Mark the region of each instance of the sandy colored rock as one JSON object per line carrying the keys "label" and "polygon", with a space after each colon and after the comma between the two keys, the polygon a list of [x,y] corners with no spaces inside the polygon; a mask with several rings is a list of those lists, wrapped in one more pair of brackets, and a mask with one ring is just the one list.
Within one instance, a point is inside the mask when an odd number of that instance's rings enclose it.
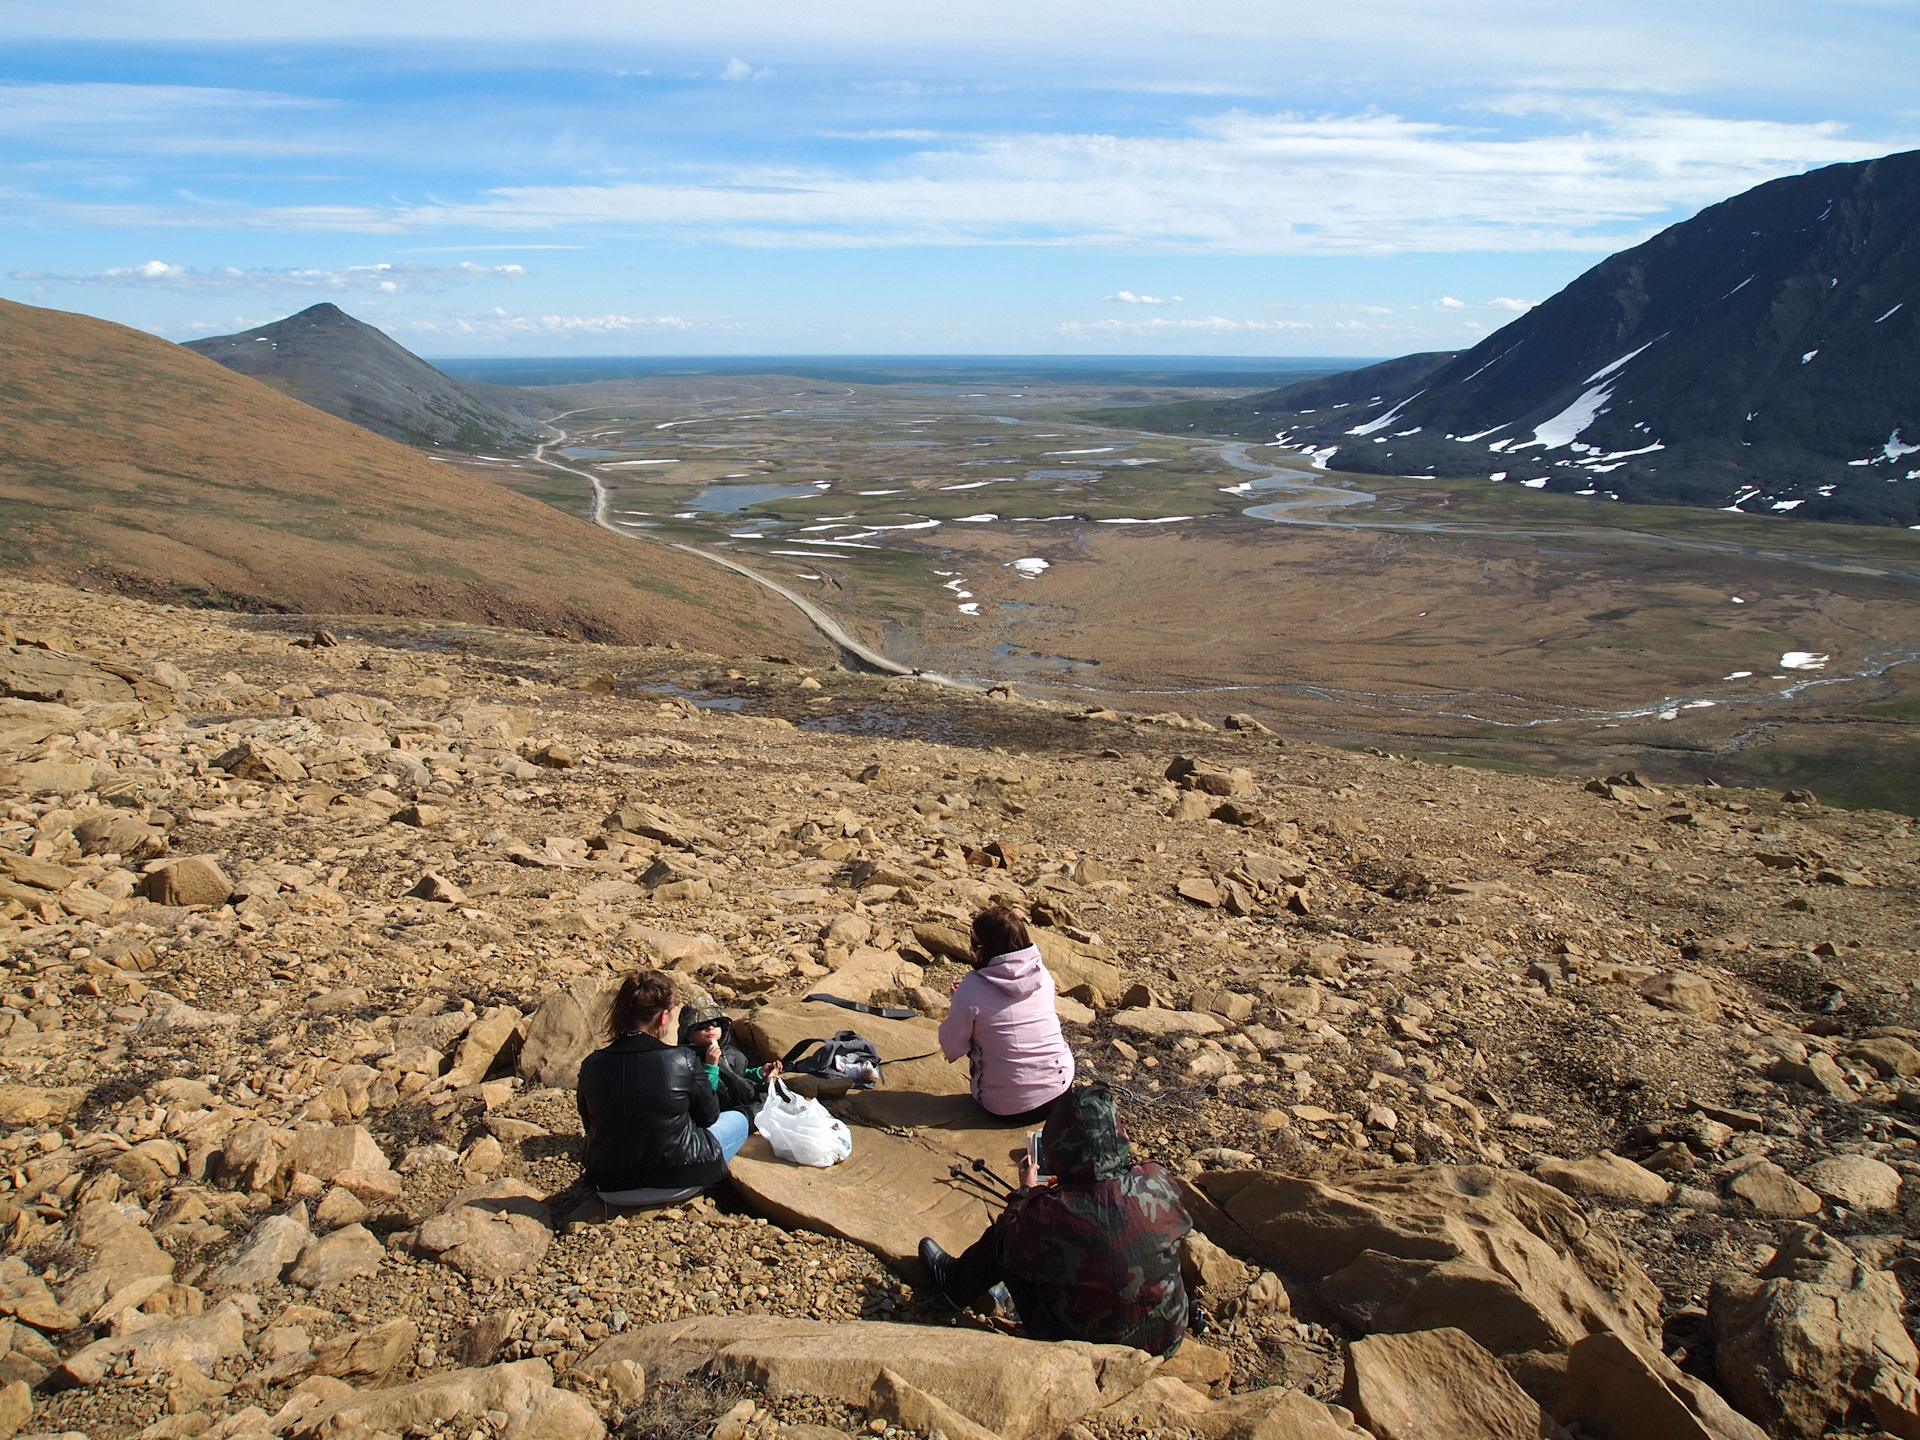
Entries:
{"label": "sandy colored rock", "polygon": [[1615,1334],[1598,1333],[1577,1342],[1567,1356],[1566,1391],[1554,1414],[1563,1423],[1578,1423],[1592,1440],[1766,1440],[1765,1432],[1737,1412],[1709,1385],[1685,1373],[1651,1346],[1634,1346]]}
{"label": "sandy colored rock", "polygon": [[524,1039],[517,1061],[517,1072],[544,1085],[570,1089],[577,1083],[580,1061],[607,1042],[606,1026],[616,986],[588,976],[550,995],[526,1022]]}
{"label": "sandy colored rock", "polygon": [[437,1374],[396,1387],[351,1392],[305,1416],[292,1436],[331,1440],[374,1432],[395,1434],[430,1433],[495,1411],[506,1418],[495,1433],[503,1440],[602,1440],[606,1428],[587,1400],[552,1385],[552,1371],[544,1359],[528,1359],[509,1364]]}
{"label": "sandy colored rock", "polygon": [[1378,1440],[1536,1440],[1553,1436],[1557,1428],[1537,1403],[1516,1384],[1494,1356],[1459,1329],[1443,1328],[1406,1334],[1374,1335],[1354,1342],[1348,1349],[1343,1401]]}
{"label": "sandy colored rock", "polygon": [[378,1273],[385,1251],[381,1242],[361,1224],[351,1224],[308,1242],[285,1277],[288,1283],[311,1289],[324,1288],[353,1277]]}
{"label": "sandy colored rock", "polygon": [[31,1388],[23,1380],[16,1380],[0,1389],[0,1440],[9,1440],[29,1424],[32,1417],[33,1402]]}
{"label": "sandy colored rock", "polygon": [[109,1201],[93,1200],[83,1205],[73,1224],[73,1237],[90,1251],[90,1263],[80,1276],[63,1290],[69,1302],[77,1309],[90,1310],[133,1283],[152,1277],[167,1278],[173,1275],[175,1260],[158,1246],[150,1232]]}
{"label": "sandy colored rock", "polygon": [[412,1355],[420,1333],[411,1320],[397,1319],[363,1332],[355,1332],[336,1337],[316,1347],[311,1357],[301,1368],[304,1373],[325,1376],[379,1379]]}
{"label": "sandy colored rock", "polygon": [[897,951],[859,946],[816,987],[819,992],[858,1002],[871,1002],[877,997],[917,986],[925,976],[924,968],[903,958]]}
{"label": "sandy colored rock", "polygon": [[286,1213],[267,1217],[259,1222],[230,1258],[212,1274],[212,1284],[247,1287],[279,1279],[286,1268],[296,1260],[312,1238],[304,1202],[298,1202]]}
{"label": "sandy colored rock", "polygon": [[[884,1419],[920,1434],[940,1430],[952,1440],[998,1440],[995,1433],[976,1423],[945,1402],[911,1384],[890,1369],[883,1368],[874,1383],[866,1403],[869,1416]],[[633,1362],[614,1362],[621,1365],[629,1365]]]}
{"label": "sandy colored rock", "polygon": [[1883,1162],[1859,1154],[1839,1154],[1819,1161],[1799,1175],[1800,1182],[1826,1201],[1855,1210],[1885,1210],[1897,1208],[1902,1181],[1901,1173]]}
{"label": "sandy colored rock", "polygon": [[1896,1280],[1859,1259],[1847,1246],[1813,1226],[1796,1225],[1769,1264],[1750,1280],[1715,1281],[1708,1302],[1719,1387],[1738,1408],[1774,1436],[1813,1440],[1865,1404],[1880,1368],[1911,1376],[1920,1365],[1920,1356],[1901,1319],[1902,1295]]}
{"label": "sandy colored rock", "polygon": [[1905,1040],[1892,1036],[1882,1036],[1855,1041],[1846,1051],[1847,1056],[1870,1065],[1883,1077],[1905,1078],[1920,1072],[1920,1049]]}
{"label": "sandy colored rock", "polygon": [[1115,1012],[1111,1018],[1114,1025],[1138,1034],[1159,1037],[1193,1034],[1219,1034],[1227,1028],[1218,1017],[1210,1013],[1153,1008],[1131,1008]]}
{"label": "sandy colored rock", "polygon": [[551,1213],[538,1191],[516,1178],[503,1178],[456,1193],[441,1212],[422,1224],[416,1234],[416,1248],[474,1278],[500,1280],[538,1264],[552,1244]]}
{"label": "sandy colored rock", "polygon": [[[1609,1237],[1590,1226],[1581,1210],[1562,1193],[1526,1176],[1485,1167],[1407,1166],[1350,1177],[1341,1187],[1259,1171],[1213,1171],[1196,1178],[1202,1192],[1246,1237],[1262,1259],[1281,1273],[1321,1282],[1321,1294],[1347,1322],[1366,1333],[1456,1326],[1493,1352],[1565,1348],[1585,1335],[1609,1328],[1652,1338],[1659,1334],[1659,1294],[1643,1270]],[[1197,1212],[1195,1222],[1205,1229],[1209,1219]]]}
{"label": "sandy colored rock", "polygon": [[443,1077],[443,1084],[450,1090],[477,1083],[499,1064],[512,1062],[513,1057],[510,1047],[516,1040],[523,1017],[518,1009],[511,1006],[495,1006],[485,1011],[465,1032],[450,1068]]}
{"label": "sandy colored rock", "polygon": [[1704,977],[1690,971],[1675,969],[1662,972],[1642,982],[1638,988],[1642,996],[1659,1007],[1710,1020],[1719,1018],[1721,1011],[1720,1003],[1711,983]]}
{"label": "sandy colored rock", "polygon": [[70,1118],[84,1101],[87,1093],[86,1087],[43,1087],[15,1084],[0,1085],[0,1125],[14,1127],[62,1122]]}
{"label": "sandy colored rock", "polygon": [[1771,1161],[1762,1161],[1739,1172],[1726,1186],[1727,1193],[1749,1203],[1760,1215],[1772,1218],[1800,1218],[1817,1213],[1821,1207],[1820,1197]]}
{"label": "sandy colored rock", "polygon": [[144,894],[157,905],[185,907],[217,907],[225,904],[232,893],[231,883],[216,863],[205,856],[192,856],[172,861],[146,877],[143,883]]}
{"label": "sandy colored rock", "polygon": [[189,1362],[203,1372],[211,1372],[222,1359],[246,1353],[243,1312],[233,1301],[225,1301],[204,1314],[169,1321],[132,1333],[98,1340],[66,1358],[56,1373],[63,1384],[97,1385],[123,1356],[135,1374],[172,1371]]}
{"label": "sandy colored rock", "polygon": [[[892,1265],[917,1268],[918,1239],[930,1235],[955,1255],[980,1236],[995,1213],[984,1202],[984,1191],[951,1177],[952,1166],[969,1162],[958,1149],[935,1143],[933,1136],[907,1138],[864,1127],[856,1131],[853,1154],[827,1170],[779,1161],[763,1136],[752,1135],[730,1166],[733,1185],[751,1209],[782,1225],[837,1235],[869,1250]],[[1025,1135],[1009,1132],[1012,1141],[1001,1143],[1000,1174],[1012,1173],[1003,1152]]]}
{"label": "sandy colored rock", "polygon": [[334,1183],[351,1191],[363,1201],[381,1203],[397,1199],[401,1192],[401,1178],[392,1170],[383,1151],[364,1126],[308,1126],[295,1132],[288,1154],[294,1169],[324,1183]]}
{"label": "sandy colored rock", "polygon": [[1034,942],[1041,952],[1043,963],[1053,978],[1057,991],[1067,991],[1084,984],[1103,995],[1118,994],[1124,987],[1121,970],[1111,950],[1082,942],[1051,928],[1037,928],[1032,931]]}
{"label": "sandy colored rock", "polygon": [[1097,1407],[1101,1399],[1100,1381],[1107,1365],[1128,1366],[1145,1378],[1144,1357],[1126,1348],[1069,1342],[1045,1344],[977,1330],[870,1322],[829,1323],[739,1315],[700,1317],[641,1328],[603,1341],[581,1364],[586,1374],[622,1358],[641,1365],[652,1382],[663,1383],[708,1365],[710,1374],[742,1380],[772,1395],[805,1393],[864,1407],[884,1369],[1006,1440],[1042,1440]]}
{"label": "sandy colored rock", "polygon": [[1645,1168],[1610,1151],[1602,1151],[1592,1157],[1576,1160],[1550,1159],[1533,1168],[1533,1177],[1569,1195],[1600,1197],[1642,1204],[1664,1204],[1671,1194],[1671,1184]]}
{"label": "sandy colored rock", "polygon": [[292,783],[306,778],[306,769],[295,756],[280,747],[249,740],[221,754],[214,763],[237,779],[265,782]]}
{"label": "sandy colored rock", "polygon": [[1252,1277],[1247,1265],[1224,1250],[1198,1230],[1193,1230],[1181,1242],[1181,1266],[1184,1283],[1190,1295],[1197,1295],[1212,1304],[1243,1291]]}

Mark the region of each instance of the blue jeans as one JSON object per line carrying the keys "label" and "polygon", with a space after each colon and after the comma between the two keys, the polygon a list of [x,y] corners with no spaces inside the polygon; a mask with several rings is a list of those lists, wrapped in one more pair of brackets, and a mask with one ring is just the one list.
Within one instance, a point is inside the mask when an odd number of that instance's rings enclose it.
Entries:
{"label": "blue jeans", "polygon": [[751,1122],[744,1112],[736,1110],[723,1111],[715,1123],[707,1128],[721,1146],[724,1161],[729,1164],[743,1146],[751,1131]]}

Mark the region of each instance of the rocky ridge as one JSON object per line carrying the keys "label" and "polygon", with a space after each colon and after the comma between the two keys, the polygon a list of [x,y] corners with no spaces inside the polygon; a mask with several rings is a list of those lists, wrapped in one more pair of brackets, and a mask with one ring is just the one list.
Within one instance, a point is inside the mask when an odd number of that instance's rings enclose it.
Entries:
{"label": "rocky ridge", "polygon": [[[1625,774],[1577,785],[1284,742],[1243,719],[1095,714],[841,673],[474,631],[369,638],[9,583],[0,705],[0,1225],[0,1430],[118,1436],[466,1434],[572,1437],[627,1432],[827,1440],[824,1431],[1030,1437],[1563,1434],[1717,1436],[1920,1433],[1906,1278],[1920,1265],[1905,1180],[1920,1168],[1913,833],[1906,817],[1827,810],[1811,796],[1654,789]],[[834,1100],[871,1165],[892,1158],[905,1229],[976,1228],[990,1210],[949,1166],[1007,1166],[1010,1135],[971,1113],[958,1071],[923,1058],[969,912],[1003,894],[1035,917],[1082,1071],[1119,1086],[1136,1143],[1184,1177],[1199,1230],[1187,1261],[1214,1328],[1171,1360],[1008,1339],[1000,1318],[943,1313],[847,1170],[808,1185],[749,1148],[734,1193],[657,1213],[611,1214],[580,1189],[570,1078],[617,972],[655,963],[734,1008],[745,1036],[771,1048],[824,1023],[814,990],[907,1005],[914,1021],[867,1021],[891,1062],[883,1091]]]}

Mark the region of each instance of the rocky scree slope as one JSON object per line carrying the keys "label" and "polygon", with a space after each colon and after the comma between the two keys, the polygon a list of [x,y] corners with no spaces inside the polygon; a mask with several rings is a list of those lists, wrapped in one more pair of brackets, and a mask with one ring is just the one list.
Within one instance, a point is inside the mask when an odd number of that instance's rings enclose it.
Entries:
{"label": "rocky scree slope", "polygon": [[1367,474],[1454,477],[1489,475],[1562,493],[1866,524],[1920,525],[1920,152],[1908,152],[1773,181],[1731,198],[1602,263],[1479,344],[1429,368],[1440,356],[1413,356],[1185,416],[1188,426],[1278,435],[1338,470]]}
{"label": "rocky scree slope", "polygon": [[805,622],[750,583],[664,547],[637,545],[320,412],[155,337],[89,318],[0,301],[0,570],[230,608],[422,615],[638,643],[679,641],[719,650],[820,652]]}
{"label": "rocky scree slope", "polygon": [[[824,1430],[964,1437],[1478,1435],[1821,1435],[1920,1425],[1904,1278],[1920,1267],[1909,1178],[1920,1171],[1920,1022],[1914,1014],[1914,836],[1905,816],[1829,811],[1809,796],[1652,789],[1620,775],[1582,786],[1307,746],[1189,716],[1088,715],[866,677],[453,629],[429,652],[10,581],[0,679],[0,1308],[0,1422],[14,1430],[150,1437],[465,1433],[597,1439],[604,1431],[827,1440]],[[1216,1328],[1175,1361],[1010,1340],[995,1317],[948,1314],[877,1253],[855,1193],[828,1185],[772,1218],[744,1191],[652,1214],[610,1216],[578,1186],[579,1127],[566,1084],[618,973],[662,964],[766,1034],[816,988],[908,1004],[929,1026],[953,977],[957,928],[996,894],[1026,906],[1067,989],[1059,1004],[1083,1073],[1116,1084],[1140,1148],[1184,1177],[1201,1232],[1187,1258]],[[963,1078],[901,1065],[871,1103],[944,1104]],[[925,1142],[935,1122],[884,1128],[847,1100],[857,1154]],[[884,711],[904,738],[828,733],[823,716]],[[1002,737],[997,749],[919,739],[979,724]],[[752,700],[736,712],[691,703],[724,690]]]}
{"label": "rocky scree slope", "polygon": [[373,326],[354,318],[330,303],[321,303],[281,320],[243,332],[186,342],[184,347],[318,409],[402,443],[470,450],[529,447],[541,439],[541,402],[504,387],[472,385],[453,380]]}

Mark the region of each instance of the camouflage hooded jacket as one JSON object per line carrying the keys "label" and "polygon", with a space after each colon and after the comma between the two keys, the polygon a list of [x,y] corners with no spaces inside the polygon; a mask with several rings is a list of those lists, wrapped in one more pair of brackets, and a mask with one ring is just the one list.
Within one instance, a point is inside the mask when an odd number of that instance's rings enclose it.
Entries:
{"label": "camouflage hooded jacket", "polygon": [[1048,1119],[1041,1139],[1046,1165],[1057,1184],[1030,1191],[1010,1205],[997,1222],[1002,1272],[1021,1281],[1034,1292],[1022,1300],[1026,1334],[1036,1339],[1068,1339],[1129,1345],[1158,1355],[1170,1351],[1185,1337],[1188,1307],[1180,1270],[1180,1241],[1192,1227],[1174,1182],[1157,1163],[1134,1164],[1109,1088],[1095,1084],[1071,1088]]}

